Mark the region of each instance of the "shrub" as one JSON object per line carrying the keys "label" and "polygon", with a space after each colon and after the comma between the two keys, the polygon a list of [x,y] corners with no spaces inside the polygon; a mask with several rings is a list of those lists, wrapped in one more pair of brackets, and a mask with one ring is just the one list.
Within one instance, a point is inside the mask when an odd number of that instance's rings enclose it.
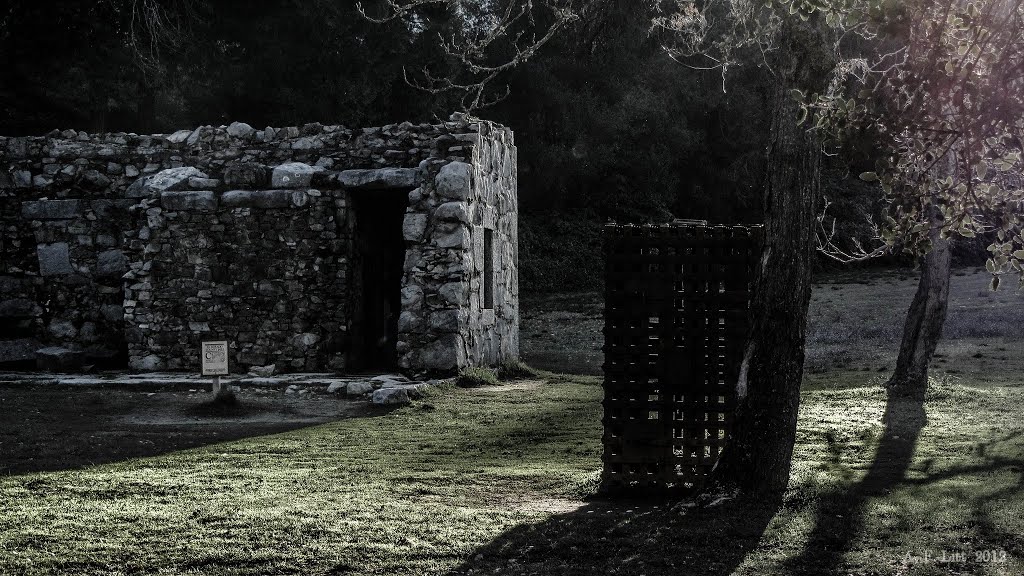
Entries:
{"label": "shrub", "polygon": [[497,375],[499,379],[504,381],[511,380],[531,378],[535,378],[539,376],[539,372],[521,361],[517,359],[502,363],[497,370]]}
{"label": "shrub", "polygon": [[474,367],[464,369],[460,372],[455,381],[456,386],[467,388],[498,384],[498,380],[494,372],[486,368]]}
{"label": "shrub", "polygon": [[594,290],[602,286],[601,222],[572,216],[554,216],[549,214],[540,216],[524,215],[521,219],[519,231],[519,267],[521,293],[542,293],[562,291]]}

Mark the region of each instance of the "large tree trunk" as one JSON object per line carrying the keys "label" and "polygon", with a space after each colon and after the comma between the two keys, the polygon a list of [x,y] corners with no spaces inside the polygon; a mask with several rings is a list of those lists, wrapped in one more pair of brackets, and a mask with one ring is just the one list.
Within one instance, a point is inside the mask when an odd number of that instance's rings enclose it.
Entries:
{"label": "large tree trunk", "polygon": [[950,280],[950,269],[951,259],[949,241],[941,238],[936,230],[932,232],[932,250],[922,259],[921,274],[918,287],[906,317],[900,350],[895,370],[886,386],[897,395],[916,396],[923,395],[927,388],[928,364],[932,358],[941,335],[947,312]]}
{"label": "large tree trunk", "polygon": [[751,330],[737,388],[739,400],[730,440],[715,471],[714,483],[735,486],[748,493],[782,492],[788,483],[795,440],[803,368],[806,320],[810,293],[810,275],[814,249],[813,223],[821,193],[820,168],[821,146],[814,132],[806,125],[797,125],[799,106],[790,93],[792,89],[818,90],[827,73],[828,58],[822,58],[822,34],[813,21],[806,23],[788,23],[783,31],[774,67],[778,82],[775,87],[764,204],[765,215],[764,244],[755,279],[751,311]]}

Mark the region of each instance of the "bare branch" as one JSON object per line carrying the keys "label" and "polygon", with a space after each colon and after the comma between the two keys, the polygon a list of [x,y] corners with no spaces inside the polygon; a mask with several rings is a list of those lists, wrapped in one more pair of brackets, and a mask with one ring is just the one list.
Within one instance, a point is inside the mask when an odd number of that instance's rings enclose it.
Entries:
{"label": "bare branch", "polygon": [[500,76],[528,62],[545,45],[579,17],[572,0],[509,0],[484,3],[461,0],[384,0],[380,15],[371,15],[360,2],[356,7],[365,19],[378,23],[385,23],[396,19],[414,16],[417,10],[429,6],[445,6],[460,24],[459,31],[450,38],[441,38],[440,45],[457,70],[453,73],[438,75],[426,69],[422,70],[415,79],[404,73],[406,81],[410,86],[433,94],[452,93],[460,94],[463,110],[470,111],[490,106],[504,99],[509,93],[508,85],[495,91],[493,86]]}
{"label": "bare branch", "polygon": [[143,74],[149,74],[159,69],[163,49],[177,50],[188,41],[189,35],[185,23],[195,19],[192,1],[176,2],[173,9],[169,8],[160,0],[126,0],[129,17],[126,42]]}
{"label": "bare branch", "polygon": [[854,246],[852,250],[845,250],[836,243],[836,232],[837,219],[832,217],[830,225],[826,225],[829,208],[833,205],[828,198],[824,196],[822,212],[816,217],[817,226],[815,232],[817,251],[829,258],[845,264],[870,260],[882,256],[891,252],[891,247],[882,240],[879,230],[879,226],[868,216],[867,221],[873,232],[873,236],[871,240],[874,245],[871,249],[866,249],[858,238],[850,238]]}

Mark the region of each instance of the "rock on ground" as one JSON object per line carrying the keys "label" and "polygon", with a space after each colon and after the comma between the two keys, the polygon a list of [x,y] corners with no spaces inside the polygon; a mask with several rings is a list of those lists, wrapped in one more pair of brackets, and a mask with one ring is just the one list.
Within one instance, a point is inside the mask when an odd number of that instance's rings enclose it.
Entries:
{"label": "rock on ground", "polygon": [[255,376],[260,377],[268,377],[272,376],[275,372],[276,368],[276,364],[271,364],[266,366],[251,366],[249,369],[249,373]]}
{"label": "rock on ground", "polygon": [[372,383],[367,381],[357,381],[348,383],[346,390],[346,393],[350,396],[360,396],[373,391],[374,387]]}
{"label": "rock on ground", "polygon": [[372,401],[374,404],[387,405],[402,405],[411,403],[411,399],[408,392],[407,388],[403,387],[395,388],[382,388],[373,392]]}

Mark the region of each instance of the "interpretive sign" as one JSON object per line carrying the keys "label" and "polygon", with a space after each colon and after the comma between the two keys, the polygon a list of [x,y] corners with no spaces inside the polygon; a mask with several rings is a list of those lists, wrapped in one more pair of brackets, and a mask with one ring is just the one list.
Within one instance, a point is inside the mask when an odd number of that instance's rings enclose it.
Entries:
{"label": "interpretive sign", "polygon": [[228,375],[228,345],[227,341],[211,341],[209,342],[202,342],[202,376],[209,376]]}

